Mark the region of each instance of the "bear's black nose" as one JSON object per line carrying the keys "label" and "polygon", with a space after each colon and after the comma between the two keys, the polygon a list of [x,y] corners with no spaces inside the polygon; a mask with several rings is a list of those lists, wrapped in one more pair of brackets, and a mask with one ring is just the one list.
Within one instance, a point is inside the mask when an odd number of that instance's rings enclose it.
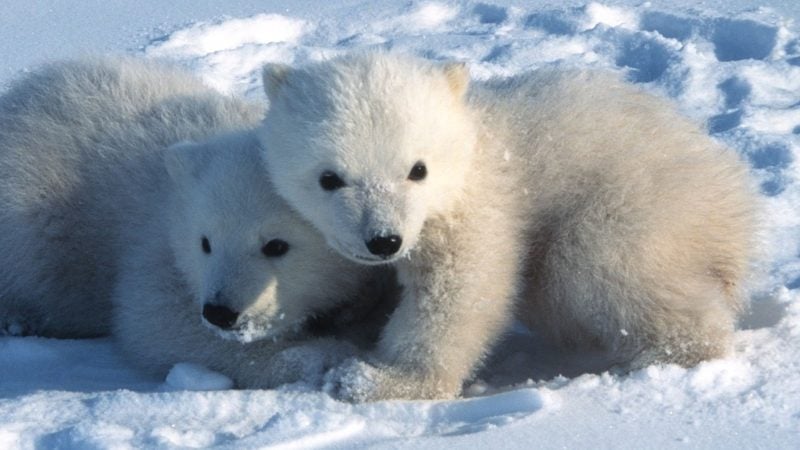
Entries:
{"label": "bear's black nose", "polygon": [[384,257],[390,256],[396,253],[400,248],[402,244],[402,238],[397,235],[392,235],[388,236],[377,236],[366,243],[367,248],[372,254]]}
{"label": "bear's black nose", "polygon": [[225,306],[212,304],[205,304],[203,308],[202,315],[208,322],[222,329],[230,329],[236,322],[239,314]]}

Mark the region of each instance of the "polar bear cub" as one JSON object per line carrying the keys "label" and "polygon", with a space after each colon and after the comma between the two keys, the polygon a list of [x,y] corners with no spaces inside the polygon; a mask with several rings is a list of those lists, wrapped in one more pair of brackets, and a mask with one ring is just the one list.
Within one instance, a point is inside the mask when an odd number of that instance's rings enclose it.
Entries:
{"label": "polar bear cub", "polygon": [[167,178],[161,153],[168,145],[186,139],[203,139],[215,133],[252,126],[263,116],[263,108],[218,94],[184,72],[133,59],[89,59],[51,64],[20,79],[0,98],[0,307],[0,328],[6,332],[70,338],[104,335],[110,331],[111,291],[119,272],[118,258],[151,215],[164,213],[155,209]]}
{"label": "polar bear cub", "polygon": [[517,300],[523,318],[564,344],[601,345],[617,364],[638,367],[659,361],[688,365],[725,354],[741,299],[741,288],[751,256],[755,202],[744,165],[663,102],[609,76],[569,71],[540,71],[514,78],[471,84],[464,64],[434,62],[380,51],[352,54],[298,68],[270,64],[264,69],[264,82],[271,108],[257,134],[270,148],[265,154],[266,168],[278,192],[322,233],[329,245],[342,255],[364,265],[394,264],[404,288],[402,301],[392,315],[375,352],[365,361],[352,361],[330,373],[331,388],[345,399],[448,398],[456,394],[510,320]]}
{"label": "polar bear cub", "polygon": [[304,327],[308,318],[355,299],[368,271],[344,260],[328,248],[320,235],[308,224],[301,220],[274,192],[261,167],[260,147],[250,132],[237,132],[202,143],[181,143],[166,150],[165,161],[171,183],[150,221],[139,230],[139,236],[121,257],[119,280],[113,294],[113,333],[127,355],[150,372],[161,375],[177,362],[197,363],[231,376],[239,387],[268,387],[321,375],[322,368],[350,354],[355,348],[332,339],[313,339]]}
{"label": "polar bear cub", "polygon": [[[242,387],[271,386],[296,379],[311,370],[321,371],[322,363],[353,348],[330,339],[299,341],[304,320],[357,298],[367,271],[330,251],[318,233],[288,208],[262,174],[259,147],[253,135],[242,129],[254,126],[263,115],[262,108],[218,94],[181,71],[134,59],[93,59],[52,64],[21,79],[0,98],[0,324],[6,333],[76,338],[103,335],[113,330],[124,351],[137,363],[162,375],[174,363],[187,361],[203,364],[228,374]],[[229,133],[202,144],[178,141],[200,141],[221,133]],[[370,305],[353,307],[357,313],[370,312]]]}

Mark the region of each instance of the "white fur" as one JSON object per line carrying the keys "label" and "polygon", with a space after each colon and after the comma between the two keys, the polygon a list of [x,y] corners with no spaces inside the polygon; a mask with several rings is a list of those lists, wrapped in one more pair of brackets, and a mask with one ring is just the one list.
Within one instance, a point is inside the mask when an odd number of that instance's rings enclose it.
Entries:
{"label": "white fur", "polygon": [[154,214],[153,205],[161,195],[165,177],[161,150],[170,144],[185,139],[200,139],[220,131],[245,127],[256,122],[263,114],[259,108],[215,93],[183,72],[129,59],[108,60],[98,59],[53,64],[19,79],[0,99],[0,310],[0,329],[58,337],[98,336],[109,332],[110,293],[118,271],[117,257],[130,245],[129,238]]}
{"label": "white fur", "polygon": [[527,261],[524,270],[520,318],[566,347],[598,346],[607,350],[612,362],[629,370],[660,362],[692,366],[703,360],[726,356],[737,317],[743,306],[744,286],[755,255],[758,202],[746,167],[733,152],[712,141],[699,126],[680,116],[668,102],[647,94],[607,73],[544,71],[476,87],[472,99],[488,129],[501,131],[499,138],[511,155],[509,165],[522,168],[518,185],[530,194],[519,201],[526,211]]}
{"label": "white fur", "polygon": [[[331,373],[330,382],[340,396],[354,400],[449,397],[456,394],[511,318],[514,299],[521,298],[521,316],[561,342],[604,346],[618,363],[636,367],[658,361],[690,364],[725,353],[740,300],[740,287],[749,262],[754,224],[754,200],[743,164],[664,103],[608,76],[575,72],[540,72],[474,86],[464,95],[468,77],[463,68],[397,55],[375,52],[350,55],[296,69],[266,67],[264,79],[271,107],[258,136],[271,147],[265,154],[268,170],[280,194],[323,233],[328,243],[344,256],[365,263],[395,262],[404,288],[403,299],[387,325],[378,348],[368,362],[353,361]],[[365,242],[376,233],[403,235],[403,249],[384,262],[368,253]],[[323,191],[318,181],[322,171],[335,171],[347,184],[337,191]],[[406,179],[415,161],[425,161],[429,175],[421,182]]]}
{"label": "white fur", "polygon": [[[299,326],[308,318],[352,300],[373,298],[359,293],[366,276],[374,271],[347,262],[326,246],[321,236],[287,207],[262,174],[259,145],[249,131],[233,131],[253,126],[263,116],[262,109],[212,91],[182,72],[141,61],[125,59],[98,59],[54,64],[21,79],[0,100],[0,268],[0,323],[6,331],[61,337],[97,336],[113,331],[125,354],[144,368],[162,376],[177,362],[196,362],[229,375],[240,387],[267,387],[320,373],[327,366],[353,353],[353,346],[330,339],[314,339]],[[203,304],[211,301],[241,312],[236,325],[226,332],[205,323],[201,316]],[[289,243],[289,251],[281,257],[265,257],[261,246],[277,237]],[[371,311],[371,302],[350,309],[353,320]],[[210,238],[212,253],[202,251],[202,235]],[[200,144],[190,142],[225,132],[231,132]],[[383,278],[370,278],[373,285]]]}
{"label": "white fur", "polygon": [[[207,142],[178,144],[167,150],[165,157],[172,184],[157,207],[162,213],[143,226],[142,237],[123,255],[119,279],[114,296],[114,334],[125,352],[140,365],[156,374],[164,374],[176,362],[193,362],[218,370],[233,378],[239,387],[270,387],[308,376],[319,376],[323,368],[351,354],[355,348],[331,339],[311,339],[303,326],[308,318],[356,298],[368,271],[344,260],[326,246],[323,239],[310,225],[299,219],[274,192],[262,169],[258,145],[254,137],[246,131],[215,138]],[[200,320],[204,303],[221,304],[241,313],[233,329],[224,331]],[[281,256],[266,257],[260,249],[274,238],[289,243],[289,251]],[[209,240],[211,253],[204,253],[201,243],[203,236]]]}
{"label": "white fur", "polygon": [[[427,217],[450,209],[455,198],[440,193],[461,191],[476,139],[475,130],[469,126],[468,111],[461,102],[462,88],[455,92],[440,68],[432,65],[411,65],[404,67],[403,82],[398,84],[394,78],[398,68],[394,60],[377,58],[368,60],[351,59],[352,64],[340,64],[311,66],[302,71],[290,72],[284,66],[272,67],[269,78],[286,83],[270,98],[271,114],[262,131],[263,140],[279,150],[269,155],[270,173],[282,195],[315,224],[326,224],[320,228],[330,245],[344,255],[359,262],[380,263],[385,262],[368,251],[364,243],[377,235],[397,234],[404,237],[403,246],[394,259],[404,255],[414,246]],[[448,169],[450,176],[430,178],[418,183],[405,179],[417,161],[423,161],[434,170]],[[321,190],[317,181],[321,173],[327,170],[340,174],[350,187],[333,194]],[[425,86],[438,94],[434,95],[419,86]]]}

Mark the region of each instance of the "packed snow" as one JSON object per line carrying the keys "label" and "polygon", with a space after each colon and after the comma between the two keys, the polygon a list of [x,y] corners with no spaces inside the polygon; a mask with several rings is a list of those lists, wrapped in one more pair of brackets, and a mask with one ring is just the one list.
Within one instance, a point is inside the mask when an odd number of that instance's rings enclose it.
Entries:
{"label": "packed snow", "polygon": [[[751,307],[735,336],[735,352],[729,357],[686,369],[675,366],[654,366],[625,375],[597,371],[598,354],[564,354],[545,345],[530,331],[515,327],[460,401],[394,401],[355,405],[337,402],[316,386],[297,384],[270,391],[231,390],[231,379],[193,364],[177,364],[165,379],[152,379],[136,371],[116,353],[112,340],[63,341],[29,337],[0,337],[0,448],[352,448],[356,447],[477,448],[800,448],[800,163],[800,35],[793,20],[800,18],[800,8],[790,0],[762,8],[744,0],[716,3],[706,9],[671,3],[619,1],[555,7],[544,1],[340,2],[266,1],[258,7],[244,0],[231,2],[230,11],[176,2],[180,7],[145,1],[144,12],[112,1],[105,7],[89,2],[97,16],[87,19],[65,12],[65,21],[80,23],[82,28],[45,34],[44,42],[13,42],[20,49],[3,57],[20,65],[0,70],[0,86],[51,56],[77,56],[90,50],[123,52],[173,61],[190,69],[219,91],[263,100],[258,70],[265,61],[299,64],[362,48],[378,46],[439,59],[468,61],[473,79],[510,75],[548,65],[591,67],[622,71],[628,80],[673,100],[684,113],[706,124],[709,134],[727,144],[749,162],[763,195],[763,261],[753,270]],[[24,14],[29,1],[9,0],[0,9],[0,37],[27,36],[10,14]],[[107,8],[116,8],[142,27],[105,28]],[[44,24],[64,5],[50,0],[51,10],[34,10],[20,22]],[[125,21],[114,15],[109,24]]]}

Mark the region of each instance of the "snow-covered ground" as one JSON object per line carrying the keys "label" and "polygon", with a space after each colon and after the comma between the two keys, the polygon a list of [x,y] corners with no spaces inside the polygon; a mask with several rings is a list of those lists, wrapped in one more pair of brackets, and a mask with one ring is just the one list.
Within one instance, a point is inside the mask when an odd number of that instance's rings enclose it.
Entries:
{"label": "snow-covered ground", "polygon": [[762,190],[764,205],[763,263],[753,277],[752,307],[736,334],[735,353],[727,359],[703,363],[696,368],[652,367],[625,376],[591,373],[593,355],[562,355],[522,330],[513,332],[468,392],[472,398],[449,402],[387,402],[358,405],[342,404],[308,386],[296,385],[273,391],[228,391],[228,379],[191,365],[178,365],[165,380],[146,378],[117,357],[111,340],[63,341],[34,338],[0,337],[0,448],[118,448],[201,447],[244,448],[391,447],[440,448],[800,448],[800,163],[800,35],[793,19],[800,19],[800,1],[782,0],[760,8],[750,0],[710,1],[694,6],[689,0],[640,3],[630,0],[595,3],[566,2],[554,7],[548,0],[407,2],[343,0],[339,2],[234,0],[222,2],[3,0],[0,10],[0,86],[42,61],[94,52],[130,53],[178,61],[220,90],[261,99],[257,69],[265,61],[301,63],[368,46],[385,46],[434,58],[468,60],[474,79],[508,75],[550,64],[602,67],[623,70],[631,81],[673,99],[686,114],[706,123],[710,134],[730,145],[749,162]]}

